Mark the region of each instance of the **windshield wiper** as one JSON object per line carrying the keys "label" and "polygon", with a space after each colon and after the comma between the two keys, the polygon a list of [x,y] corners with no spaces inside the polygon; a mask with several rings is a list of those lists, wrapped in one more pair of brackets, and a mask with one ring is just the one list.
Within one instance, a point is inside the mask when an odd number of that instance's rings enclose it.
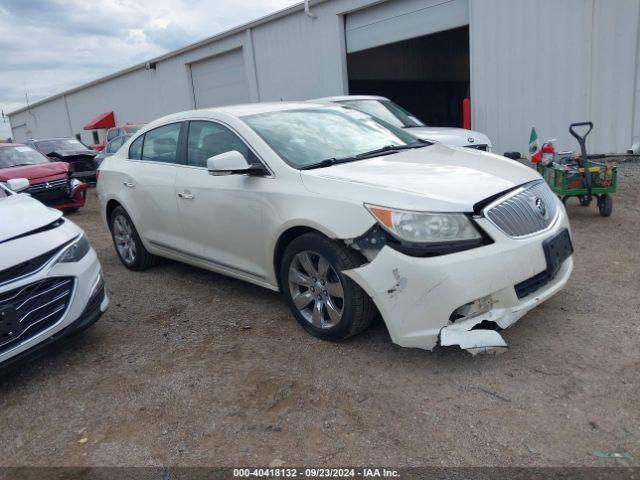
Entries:
{"label": "windshield wiper", "polygon": [[419,148],[425,147],[430,145],[432,143],[421,140],[417,140],[408,144],[402,145],[387,145],[377,149],[359,154],[354,157],[359,158],[357,159],[371,157],[386,153],[397,152],[403,150]]}
{"label": "windshield wiper", "polygon": [[12,165],[9,167],[7,168],[11,168],[20,166],[24,166],[35,165],[35,163],[19,163],[21,164],[16,164]]}
{"label": "windshield wiper", "polygon": [[358,158],[354,157],[344,157],[342,158],[330,158],[321,160],[321,161],[300,167],[299,166],[299,170],[308,170],[318,168],[323,168],[346,162],[358,160]]}
{"label": "windshield wiper", "polygon": [[402,150],[420,148],[432,145],[432,143],[422,140],[415,140],[417,141],[404,145],[387,145],[378,149],[377,149],[351,156],[339,158],[330,158],[298,168],[300,170],[308,170],[318,168],[323,168],[335,165],[374,157],[382,155],[388,155],[396,153]]}

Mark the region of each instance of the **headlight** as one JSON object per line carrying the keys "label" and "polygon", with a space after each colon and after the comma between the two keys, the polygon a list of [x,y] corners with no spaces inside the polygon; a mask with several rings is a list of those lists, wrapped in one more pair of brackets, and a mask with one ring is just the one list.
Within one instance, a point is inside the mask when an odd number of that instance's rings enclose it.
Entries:
{"label": "headlight", "polygon": [[415,212],[391,209],[375,206],[365,205],[368,210],[387,231],[399,240],[411,243],[420,244],[445,243],[464,241],[481,241],[482,237],[470,220],[465,214],[457,213],[437,213]]}
{"label": "headlight", "polygon": [[87,254],[91,247],[89,242],[84,234],[80,238],[67,247],[59,259],[57,263],[63,263],[76,262],[83,258]]}
{"label": "headlight", "polygon": [[73,191],[74,190],[78,187],[83,184],[83,182],[75,178],[72,178],[70,181],[70,187]]}

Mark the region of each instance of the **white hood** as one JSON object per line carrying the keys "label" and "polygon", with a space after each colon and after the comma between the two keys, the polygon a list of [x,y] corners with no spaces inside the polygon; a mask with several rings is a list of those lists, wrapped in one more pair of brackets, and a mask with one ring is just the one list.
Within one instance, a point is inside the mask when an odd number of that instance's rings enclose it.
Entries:
{"label": "white hood", "polygon": [[20,194],[16,195],[10,195],[6,198],[0,198],[0,243],[9,239],[37,229],[53,222],[62,216],[62,212],[47,207],[40,202],[25,194]]}
{"label": "white hood", "polygon": [[475,204],[487,198],[533,180],[541,179],[537,172],[519,163],[497,155],[466,149],[453,149],[440,144],[389,155],[301,172],[302,181],[308,190],[329,198],[346,198],[356,201],[410,210],[432,211],[471,212]]}
{"label": "white hood", "polygon": [[492,146],[491,142],[487,135],[479,132],[459,128],[445,127],[411,127],[404,129],[421,139],[436,141],[444,144],[448,146],[462,146],[485,145]]}

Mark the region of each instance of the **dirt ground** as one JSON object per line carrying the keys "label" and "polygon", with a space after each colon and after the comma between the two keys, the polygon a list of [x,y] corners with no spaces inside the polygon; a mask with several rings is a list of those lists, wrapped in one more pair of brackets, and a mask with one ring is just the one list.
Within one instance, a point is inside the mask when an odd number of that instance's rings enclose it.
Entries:
{"label": "dirt ground", "polygon": [[[106,227],[102,224],[94,191],[89,196],[87,207],[70,217],[85,229],[102,262],[112,305],[97,324],[41,359],[5,374],[0,381],[0,465],[81,466],[97,465],[266,466],[278,459],[277,465],[353,466],[366,465],[413,466],[531,465],[546,466],[589,466],[640,465],[640,162],[621,165],[619,190],[611,219],[599,218],[596,207],[581,208],[575,199],[568,206],[574,236],[576,268],[567,288],[504,333],[511,349],[503,355],[474,357],[454,348],[430,352],[393,346],[382,322],[347,342],[335,345],[312,338],[299,327],[278,294],[219,275],[169,261],[141,274],[128,271],[117,260]],[[595,457],[594,451],[628,453],[633,457],[623,461]]]}

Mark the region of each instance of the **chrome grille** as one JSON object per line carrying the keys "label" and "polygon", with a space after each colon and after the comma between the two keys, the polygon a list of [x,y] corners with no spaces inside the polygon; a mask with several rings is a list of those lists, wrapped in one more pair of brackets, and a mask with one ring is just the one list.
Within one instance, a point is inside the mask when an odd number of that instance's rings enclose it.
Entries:
{"label": "chrome grille", "polygon": [[11,308],[14,325],[11,329],[4,328],[0,330],[0,353],[27,338],[32,337],[58,322],[62,317],[67,309],[73,292],[74,282],[73,277],[53,277],[29,284],[0,294],[0,309],[6,310]]}
{"label": "chrome grille", "polygon": [[488,207],[484,215],[506,234],[512,237],[523,237],[544,230],[552,224],[558,214],[558,208],[555,196],[544,181],[540,181],[527,186]]}
{"label": "chrome grille", "polygon": [[68,184],[68,179],[64,178],[64,179],[57,180],[35,184],[30,186],[28,191],[33,194],[34,193],[40,193],[55,190],[63,189],[66,191]]}

